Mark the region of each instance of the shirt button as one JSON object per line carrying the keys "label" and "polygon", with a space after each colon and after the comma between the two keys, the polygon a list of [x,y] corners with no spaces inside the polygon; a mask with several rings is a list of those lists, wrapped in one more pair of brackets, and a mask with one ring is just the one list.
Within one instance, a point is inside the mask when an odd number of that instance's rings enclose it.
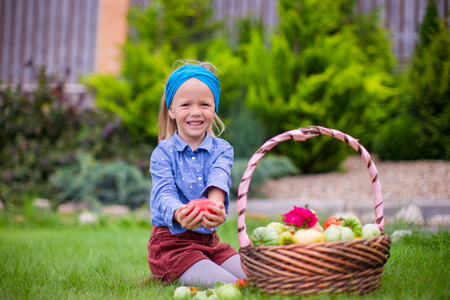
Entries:
{"label": "shirt button", "polygon": [[198,177],[198,180],[202,180],[202,177]]}
{"label": "shirt button", "polygon": [[195,157],[192,157],[192,160],[195,160]]}

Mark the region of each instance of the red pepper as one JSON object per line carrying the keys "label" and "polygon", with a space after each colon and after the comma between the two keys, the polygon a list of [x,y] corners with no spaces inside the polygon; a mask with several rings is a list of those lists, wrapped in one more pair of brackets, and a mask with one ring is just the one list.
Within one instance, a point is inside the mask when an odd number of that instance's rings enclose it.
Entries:
{"label": "red pepper", "polygon": [[340,217],[339,219],[335,217],[330,217],[325,221],[323,226],[324,230],[331,225],[340,225],[342,223],[342,219]]}

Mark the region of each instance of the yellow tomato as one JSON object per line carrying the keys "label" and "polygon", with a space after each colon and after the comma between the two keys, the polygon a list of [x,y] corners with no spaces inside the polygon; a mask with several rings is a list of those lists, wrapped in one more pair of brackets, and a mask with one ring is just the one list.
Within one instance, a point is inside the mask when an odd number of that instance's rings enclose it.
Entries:
{"label": "yellow tomato", "polygon": [[301,230],[297,230],[294,234],[294,237],[295,243],[300,244],[307,244],[312,243],[323,242],[324,240],[324,234],[314,229],[299,229]]}

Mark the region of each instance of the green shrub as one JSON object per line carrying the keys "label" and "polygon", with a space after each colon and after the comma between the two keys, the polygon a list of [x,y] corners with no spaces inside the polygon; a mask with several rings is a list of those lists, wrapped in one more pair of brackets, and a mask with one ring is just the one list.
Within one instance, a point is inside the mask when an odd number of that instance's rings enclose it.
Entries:
{"label": "green shrub", "polygon": [[68,201],[82,201],[90,204],[94,207],[98,207],[103,204],[123,204],[135,208],[140,206],[148,202],[150,198],[151,180],[145,177],[140,169],[123,161],[114,161],[106,163],[96,161],[91,155],[81,153],[77,155],[77,163],[57,170],[51,177],[50,180],[54,186],[59,192],[56,197],[59,202]]}
{"label": "green shrub", "polygon": [[382,126],[375,138],[375,150],[381,158],[397,160],[426,159],[450,159],[450,51],[450,30],[444,25],[444,21],[440,22],[435,1],[429,1],[426,13],[420,31],[420,38],[414,54],[411,66],[406,71],[405,80],[402,84],[404,91],[400,99],[401,107],[396,114],[393,114],[392,120]]}
{"label": "green shrub", "polygon": [[233,102],[231,113],[234,116],[229,126],[225,137],[230,143],[234,149],[235,158],[242,158],[246,159],[250,158],[259,147],[265,142],[267,127],[268,126],[260,121],[255,113],[248,109],[242,101],[237,100]]}
{"label": "green shrub", "polygon": [[84,118],[79,130],[76,135],[77,145],[77,150],[88,152],[96,159],[105,161],[112,160],[122,160],[136,166],[144,172],[148,172],[150,156],[153,150],[153,145],[144,141],[137,141],[133,139],[130,133],[118,117],[111,113],[107,113],[98,109],[95,114],[89,117],[89,114]]}
{"label": "green shrub", "polygon": [[[272,38],[270,48],[266,46],[257,30],[252,35],[244,53],[246,64],[246,83],[248,90],[246,97],[246,103],[268,127],[268,133],[270,137],[289,130],[310,125],[319,125],[340,130],[359,139],[364,146],[369,147],[374,133],[380,124],[388,117],[387,110],[397,92],[391,74],[393,60],[385,34],[378,26],[375,16],[359,16],[354,13],[354,1],[347,0],[337,1],[322,1],[317,0],[299,1],[279,1],[280,29]],[[351,151],[347,145],[324,138],[310,140],[303,145],[284,143],[277,147],[276,152],[289,157],[304,172],[309,173],[330,171],[339,168],[340,164]]]}
{"label": "green shrub", "polygon": [[409,89],[411,93],[411,99],[410,110],[412,115],[417,118],[422,128],[425,139],[423,141],[424,150],[418,158],[437,159],[450,159],[450,54],[450,30],[442,23],[438,32],[432,35],[429,44],[421,49],[414,58],[412,67],[409,73]]}
{"label": "green shrub", "polygon": [[378,154],[379,158],[385,160],[405,160],[416,159],[418,158],[418,154],[422,152],[423,142],[424,137],[418,120],[409,115],[400,115],[383,125],[374,137],[374,152]]}
{"label": "green shrub", "polygon": [[151,146],[141,143],[134,143],[118,118],[110,113],[106,113],[98,109],[86,109],[82,107],[83,103],[72,101],[64,91],[64,79],[54,75],[47,74],[44,67],[29,66],[35,71],[37,88],[34,92],[23,92],[20,86],[16,88],[9,86],[0,91],[0,177],[0,199],[7,204],[24,204],[24,199],[27,193],[32,192],[39,196],[51,199],[56,191],[48,182],[49,177],[60,167],[69,165],[75,162],[75,153],[80,149],[90,152],[96,159],[108,159],[121,158],[138,166],[143,170],[148,169],[148,162],[151,152]]}
{"label": "green shrub", "polygon": [[433,39],[433,36],[441,31],[440,28],[439,14],[438,11],[436,1],[432,0],[427,0],[427,4],[426,11],[421,24],[420,29],[419,36],[419,40],[416,46],[416,50],[415,55],[421,55],[421,51],[429,46]]}
{"label": "green shrub", "polygon": [[9,86],[0,91],[0,162],[2,179],[0,181],[0,199],[7,204],[22,204],[24,196],[30,191],[45,196],[52,193],[51,189],[45,182],[56,167],[69,163],[74,160],[72,151],[75,147],[76,143],[73,137],[80,126],[81,118],[79,112],[79,106],[72,104],[63,92],[63,80],[55,76],[51,77],[47,75],[44,68],[34,68],[38,87],[34,92],[28,93],[23,92],[20,86],[13,88]]}

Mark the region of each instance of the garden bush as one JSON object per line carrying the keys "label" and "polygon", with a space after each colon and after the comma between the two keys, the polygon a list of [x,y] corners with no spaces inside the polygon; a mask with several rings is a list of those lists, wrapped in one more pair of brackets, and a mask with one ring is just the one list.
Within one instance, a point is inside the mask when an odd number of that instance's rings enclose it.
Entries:
{"label": "garden bush", "polygon": [[[385,120],[393,98],[397,93],[391,72],[393,60],[386,34],[378,27],[375,15],[357,15],[354,11],[354,1],[322,1],[317,0],[297,1],[279,1],[279,28],[272,38],[268,48],[258,30],[251,35],[249,44],[245,46],[244,56],[246,63],[246,85],[248,89],[245,102],[262,120],[268,127],[268,135],[272,136],[288,130],[311,125],[319,125],[340,130],[359,139],[364,146],[369,147],[374,133],[380,124]],[[275,151],[291,158],[301,171],[308,173],[323,172],[337,169],[351,150],[347,145],[324,138],[311,140],[301,146],[291,143],[283,143]]]}
{"label": "garden bush", "polygon": [[231,113],[229,113],[235,117],[230,121],[226,132],[225,133],[225,137],[230,143],[234,149],[235,158],[249,159],[265,141],[266,137],[267,125],[260,121],[258,116],[246,106],[244,102],[237,100],[232,105]]}
{"label": "garden bush", "polygon": [[52,198],[57,191],[48,181],[50,177],[58,168],[75,163],[77,150],[82,149],[89,152],[97,159],[105,159],[112,160],[120,158],[138,166],[143,170],[148,169],[148,162],[152,149],[149,145],[134,143],[118,118],[110,113],[106,113],[98,109],[85,109],[82,102],[74,101],[64,92],[64,77],[47,74],[45,68],[28,65],[34,70],[37,87],[33,92],[24,92],[20,86],[16,87],[8,86],[0,91],[0,164],[1,168],[0,193],[0,199],[9,207],[16,205],[22,205],[27,194],[32,193],[39,197]]}
{"label": "garden bush", "polygon": [[378,154],[378,157],[384,160],[405,160],[416,159],[423,145],[423,137],[421,134],[421,129],[418,120],[409,115],[400,115],[394,118],[383,125],[374,137],[374,152]]}
{"label": "garden bush", "polygon": [[89,203],[93,208],[98,208],[102,205],[115,204],[121,204],[130,206],[132,208],[137,208],[148,202],[150,198],[151,180],[145,177],[140,169],[123,161],[116,160],[111,162],[100,162],[95,160],[91,155],[84,153],[79,153],[75,164],[61,168],[54,173],[49,179],[59,192],[55,198],[60,202],[71,201]]}
{"label": "garden bush", "polygon": [[405,75],[404,91],[401,98],[401,108],[398,113],[394,114],[393,121],[385,123],[375,138],[375,144],[376,151],[382,159],[408,160],[413,159],[450,159],[450,39],[450,31],[444,20],[440,22],[435,1],[429,1],[426,13],[420,31],[420,38],[410,66]]}
{"label": "garden bush", "polygon": [[[34,69],[38,86],[34,92],[30,93],[23,92],[20,86],[13,88],[9,86],[0,91],[0,164],[2,168],[2,178],[0,185],[0,199],[7,204],[21,203],[23,194],[30,190],[43,195],[51,193],[49,186],[41,183],[46,181],[54,169],[58,166],[71,163],[75,159],[71,150],[75,148],[75,141],[71,138],[80,126],[80,121],[78,107],[69,102],[68,98],[63,92],[63,82],[62,78],[47,76],[44,67]],[[64,152],[59,146],[64,146]]]}
{"label": "garden bush", "polygon": [[417,119],[422,129],[423,145],[423,151],[419,158],[436,159],[450,159],[450,54],[450,30],[442,24],[439,32],[433,35],[429,45],[421,50],[421,54],[415,57],[409,76],[409,88],[411,92],[411,101],[410,105],[411,113]]}

